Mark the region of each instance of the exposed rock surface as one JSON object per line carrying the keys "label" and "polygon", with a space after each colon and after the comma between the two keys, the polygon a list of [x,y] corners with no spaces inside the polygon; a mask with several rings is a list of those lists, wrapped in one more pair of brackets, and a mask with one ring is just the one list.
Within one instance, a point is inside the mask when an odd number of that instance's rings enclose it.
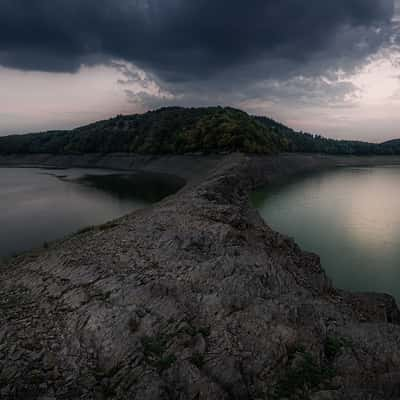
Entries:
{"label": "exposed rock surface", "polygon": [[[21,256],[2,268],[0,280],[0,399],[135,399],[140,400],[183,399],[209,400],[232,399],[396,399],[400,398],[400,315],[394,300],[386,295],[351,294],[335,290],[321,268],[318,256],[301,251],[293,241],[271,230],[248,204],[248,190],[255,185],[289,173],[273,166],[275,158],[250,159],[240,155],[228,157],[202,181],[190,184],[178,194],[149,209],[136,212],[114,223],[84,232],[53,244],[43,251]],[[312,170],[318,163],[314,158],[304,157],[301,170]],[[338,161],[320,162],[329,166]]]}

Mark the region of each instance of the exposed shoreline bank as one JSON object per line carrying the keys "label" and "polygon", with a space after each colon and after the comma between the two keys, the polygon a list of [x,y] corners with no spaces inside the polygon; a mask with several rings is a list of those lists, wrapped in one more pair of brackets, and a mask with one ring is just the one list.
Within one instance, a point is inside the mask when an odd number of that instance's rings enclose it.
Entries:
{"label": "exposed shoreline bank", "polygon": [[0,166],[7,167],[31,167],[63,169],[74,168],[93,168],[119,170],[124,171],[141,170],[150,172],[163,173],[178,176],[187,180],[201,175],[217,165],[223,156],[205,156],[188,155],[176,156],[172,155],[168,156],[150,156],[133,154],[116,153],[106,155],[98,154],[76,155],[54,155],[46,154],[24,155],[0,155]]}
{"label": "exposed shoreline bank", "polygon": [[[392,297],[378,294],[351,294],[335,289],[322,269],[317,256],[301,251],[293,241],[271,230],[248,203],[248,191],[282,178],[333,167],[400,164],[400,157],[339,157],[299,154],[287,154],[269,157],[253,157],[236,154],[230,156],[198,160],[195,156],[154,157],[141,159],[112,155],[108,161],[90,156],[86,164],[76,158],[55,162],[66,167],[84,167],[140,169],[184,175],[189,182],[185,188],[151,208],[134,212],[107,226],[93,229],[55,243],[38,254],[20,256],[0,271],[0,316],[4,322],[0,328],[0,391],[5,399],[23,398],[110,399],[241,399],[284,398],[303,390],[312,399],[363,399],[373,395],[378,399],[397,398],[400,392],[400,314]],[[42,156],[19,165],[44,166],[56,160]],[[21,160],[8,158],[9,165],[17,166]],[[6,160],[0,157],[0,165],[6,165]],[[294,374],[304,377],[293,381]]]}
{"label": "exposed shoreline bank", "polygon": [[[138,170],[175,175],[188,180],[204,177],[210,170],[217,167],[220,162],[230,156],[224,155],[176,155],[154,156],[120,153],[114,153],[106,155],[98,154],[74,155],[52,155],[48,154],[14,155],[0,155],[0,167],[29,167],[62,169],[75,168],[94,168],[127,171]],[[251,163],[251,179],[261,182],[278,179],[333,167],[395,165],[400,165],[400,156],[336,156],[321,154],[285,153],[280,155],[270,156],[247,156]]]}

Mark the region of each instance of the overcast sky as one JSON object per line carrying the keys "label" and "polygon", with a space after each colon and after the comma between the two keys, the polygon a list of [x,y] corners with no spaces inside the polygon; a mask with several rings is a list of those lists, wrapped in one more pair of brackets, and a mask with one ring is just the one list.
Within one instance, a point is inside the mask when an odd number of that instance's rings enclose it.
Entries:
{"label": "overcast sky", "polygon": [[241,0],[0,0],[0,135],[52,129],[70,128],[121,113],[134,113],[169,105],[195,106],[220,104],[234,106],[256,114],[270,116],[296,129],[333,137],[379,141],[400,137],[400,0]]}

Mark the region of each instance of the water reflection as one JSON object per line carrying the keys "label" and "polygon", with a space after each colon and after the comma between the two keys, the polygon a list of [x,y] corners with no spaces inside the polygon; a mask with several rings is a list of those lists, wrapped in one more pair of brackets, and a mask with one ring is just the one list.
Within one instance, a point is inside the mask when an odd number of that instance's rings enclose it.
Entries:
{"label": "water reflection", "polygon": [[46,241],[51,241],[76,231],[86,226],[100,224],[126,214],[136,209],[145,207],[178,190],[185,183],[173,177],[146,173],[123,174],[113,171],[75,169],[69,170],[52,170],[5,168],[0,168],[0,257],[6,256],[40,246]]}
{"label": "water reflection", "polygon": [[77,179],[76,182],[86,185],[111,194],[121,199],[140,199],[147,203],[152,203],[157,202],[169,195],[179,190],[185,184],[184,180],[174,176],[144,172],[136,173],[127,174],[117,174],[101,175],[87,174]]}
{"label": "water reflection", "polygon": [[390,293],[400,298],[400,167],[377,167],[375,168],[345,168],[310,176],[294,182],[283,184],[255,193],[253,197],[254,202],[267,222],[275,229],[292,237],[305,249],[318,253],[321,257],[323,265],[338,287],[362,291],[381,291]]}

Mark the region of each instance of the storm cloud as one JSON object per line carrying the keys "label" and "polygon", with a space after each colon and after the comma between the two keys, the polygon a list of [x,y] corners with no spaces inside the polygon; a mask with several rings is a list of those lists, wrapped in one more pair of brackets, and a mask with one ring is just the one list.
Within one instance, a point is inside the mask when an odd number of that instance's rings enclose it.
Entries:
{"label": "storm cloud", "polygon": [[129,114],[170,105],[188,106],[229,105],[257,114],[268,115],[294,128],[335,137],[378,141],[399,137],[400,77],[400,0],[151,0],[0,0],[0,135],[50,129],[67,129],[120,113]]}
{"label": "storm cloud", "polygon": [[167,82],[199,81],[234,71],[245,71],[254,78],[287,77],[292,74],[306,73],[317,74],[322,70],[340,64],[341,68],[350,68],[375,52],[392,38],[391,25],[394,9],[394,0],[338,0],[332,1],[310,0],[250,0],[244,1],[195,0],[0,0],[0,64],[7,67],[28,70],[59,72],[75,72],[83,64],[87,65],[107,62],[116,58],[131,62]]}

